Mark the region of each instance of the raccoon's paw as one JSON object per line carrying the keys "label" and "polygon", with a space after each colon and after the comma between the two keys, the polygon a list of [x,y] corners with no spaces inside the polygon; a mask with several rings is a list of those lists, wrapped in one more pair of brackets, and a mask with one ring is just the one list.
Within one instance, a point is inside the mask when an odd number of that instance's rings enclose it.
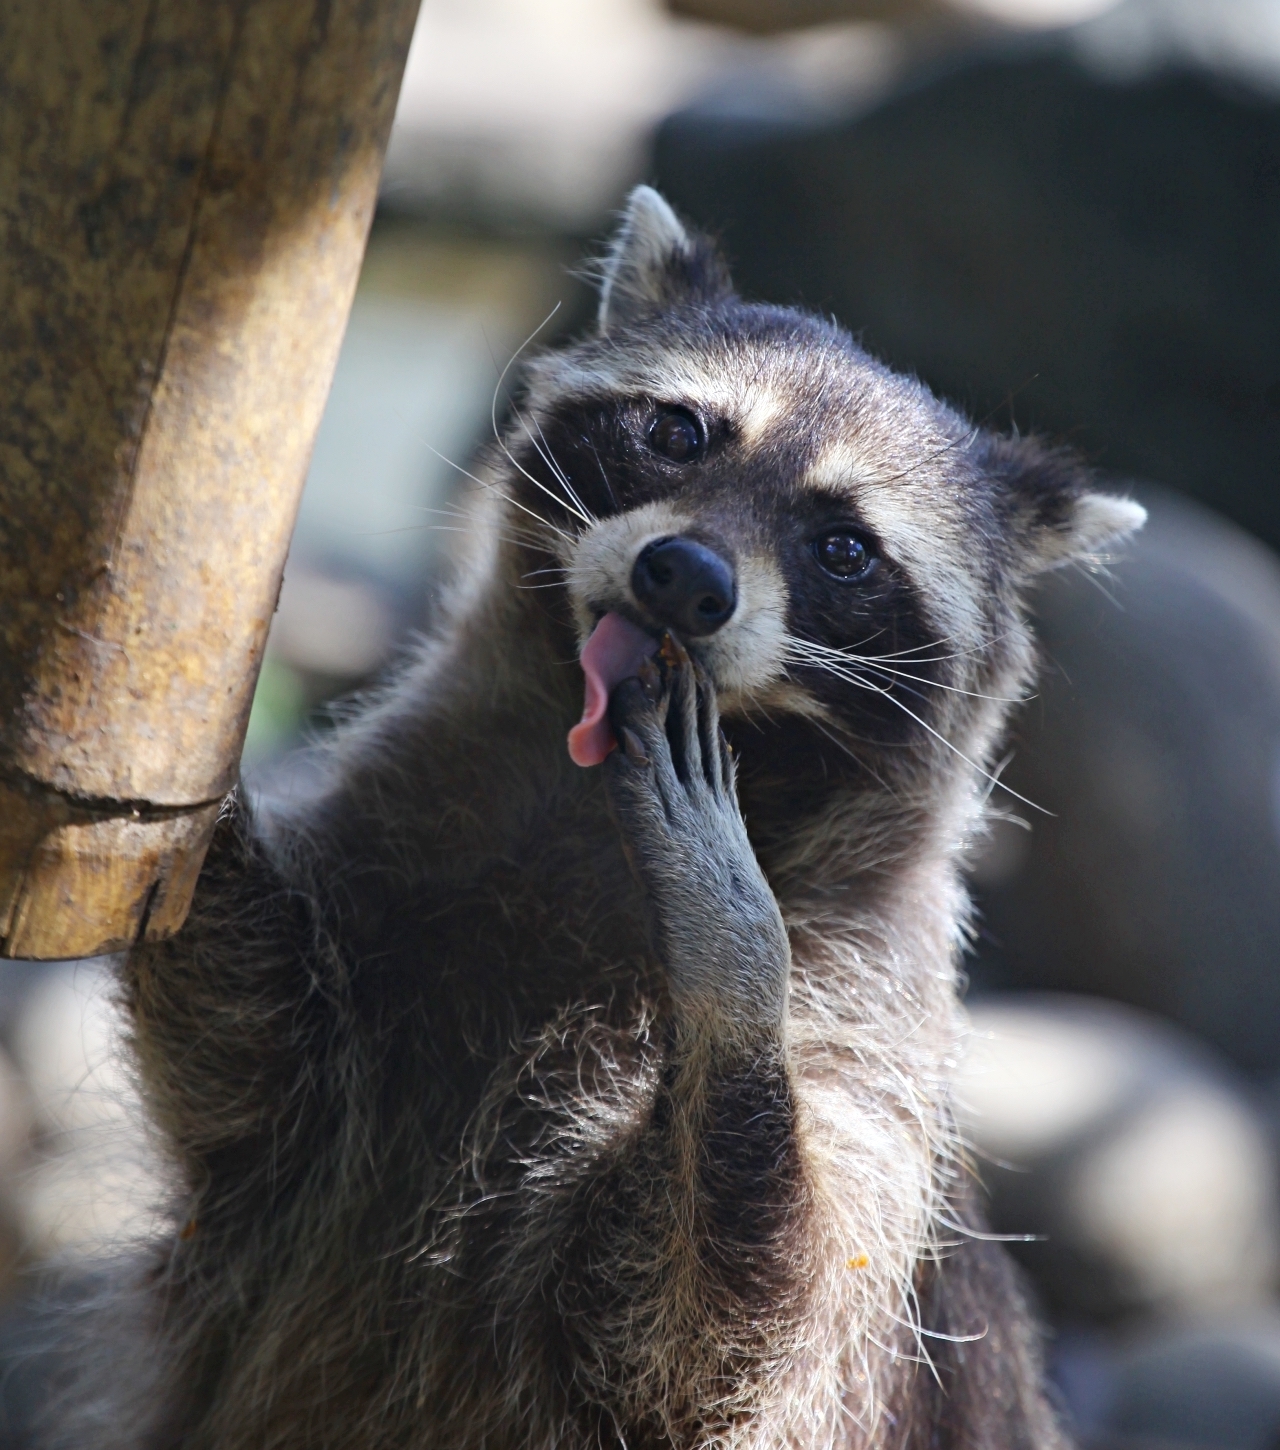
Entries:
{"label": "raccoon's paw", "polygon": [[784,1014],[790,956],[780,911],[753,852],[737,802],[733,761],[720,727],[714,686],[674,638],[668,635],[658,661],[646,661],[639,679],[624,682],[613,691],[609,717],[620,748],[603,765],[609,802],[629,858],[649,900],[654,945],[666,967],[676,1005],[725,1014],[741,1026],[777,1025]]}

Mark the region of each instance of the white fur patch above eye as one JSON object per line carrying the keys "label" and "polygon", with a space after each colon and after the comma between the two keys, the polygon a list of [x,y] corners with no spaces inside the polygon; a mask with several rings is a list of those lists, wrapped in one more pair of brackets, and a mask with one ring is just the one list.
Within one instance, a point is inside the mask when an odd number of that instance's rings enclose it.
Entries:
{"label": "white fur patch above eye", "polygon": [[627,355],[594,359],[588,366],[566,363],[556,355],[535,361],[530,368],[530,411],[543,414],[578,398],[638,396],[688,408],[704,418],[725,420],[737,432],[743,446],[756,447],[774,422],[789,415],[795,400],[785,379],[758,375],[747,379],[737,376],[730,360],[721,357],[680,354],[667,347],[635,348]]}
{"label": "white fur patch above eye", "polygon": [[883,470],[883,465],[869,450],[859,446],[857,439],[842,436],[825,444],[805,473],[801,481],[803,487],[840,493],[853,491],[859,482],[874,480]]}
{"label": "white fur patch above eye", "polygon": [[762,385],[745,390],[739,394],[737,402],[725,410],[727,415],[733,419],[738,429],[741,440],[747,447],[754,447],[760,443],[771,424],[787,413],[789,399],[779,391]]}

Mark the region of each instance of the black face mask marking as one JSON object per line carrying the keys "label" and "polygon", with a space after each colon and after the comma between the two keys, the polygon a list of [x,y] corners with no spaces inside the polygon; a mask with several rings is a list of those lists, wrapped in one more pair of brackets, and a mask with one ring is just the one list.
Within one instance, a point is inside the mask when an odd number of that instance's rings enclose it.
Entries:
{"label": "black face mask marking", "polygon": [[557,408],[514,452],[522,470],[518,499],[557,526],[576,533],[583,525],[571,506],[575,496],[593,520],[610,518],[691,485],[693,473],[726,456],[734,441],[733,429],[722,420],[701,418],[691,408],[654,399],[597,397],[578,400]]}
{"label": "black face mask marking", "polygon": [[[789,603],[783,659],[771,662],[823,709],[825,718],[742,735],[743,756],[783,752],[790,780],[863,769],[876,749],[903,747],[925,728],[913,716],[927,717],[937,666],[916,592],[844,494],[799,485],[814,445],[801,436],[778,448],[744,448],[730,425],[714,418],[704,422],[693,410],[643,399],[598,397],[575,401],[554,410],[516,456],[536,481],[522,479],[520,500],[575,537],[587,527],[568,502],[569,490],[594,522],[667,499],[690,521],[679,532],[733,558],[753,554],[770,559],[784,579]],[[622,596],[634,585],[633,564],[617,582]],[[680,459],[660,455],[658,441],[671,453],[689,455]],[[542,602],[555,608],[554,590]]]}

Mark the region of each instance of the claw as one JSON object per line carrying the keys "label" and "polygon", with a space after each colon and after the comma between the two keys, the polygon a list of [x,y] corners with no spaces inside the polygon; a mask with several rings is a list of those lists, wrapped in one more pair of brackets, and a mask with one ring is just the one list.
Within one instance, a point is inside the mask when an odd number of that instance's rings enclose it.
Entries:
{"label": "claw", "polygon": [[627,758],[634,764],[638,766],[648,766],[651,762],[638,735],[627,727],[621,727],[621,742]]}
{"label": "claw", "polygon": [[638,671],[638,678],[645,694],[650,703],[656,703],[661,695],[662,687],[662,676],[659,668],[652,658],[647,658],[641,665]]}

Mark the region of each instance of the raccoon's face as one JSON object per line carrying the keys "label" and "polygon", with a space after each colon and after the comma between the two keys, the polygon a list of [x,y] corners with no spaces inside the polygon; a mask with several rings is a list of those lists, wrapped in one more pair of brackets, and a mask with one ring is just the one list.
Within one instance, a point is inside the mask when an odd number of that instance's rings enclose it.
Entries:
{"label": "raccoon's face", "polygon": [[865,744],[895,745],[918,730],[936,730],[960,698],[974,701],[1018,684],[1029,654],[1018,605],[1021,588],[1037,571],[1091,551],[1142,521],[1138,505],[1088,492],[1078,466],[1046,450],[976,431],[917,382],[892,374],[826,321],[786,309],[746,305],[734,296],[713,249],[687,233],[656,192],[639,188],[606,265],[598,337],[534,364],[527,408],[517,419],[518,504],[548,521],[550,547],[564,575],[580,648],[606,620],[603,688],[632,672],[648,641],[671,629],[711,674],[728,717],[797,717]]}

